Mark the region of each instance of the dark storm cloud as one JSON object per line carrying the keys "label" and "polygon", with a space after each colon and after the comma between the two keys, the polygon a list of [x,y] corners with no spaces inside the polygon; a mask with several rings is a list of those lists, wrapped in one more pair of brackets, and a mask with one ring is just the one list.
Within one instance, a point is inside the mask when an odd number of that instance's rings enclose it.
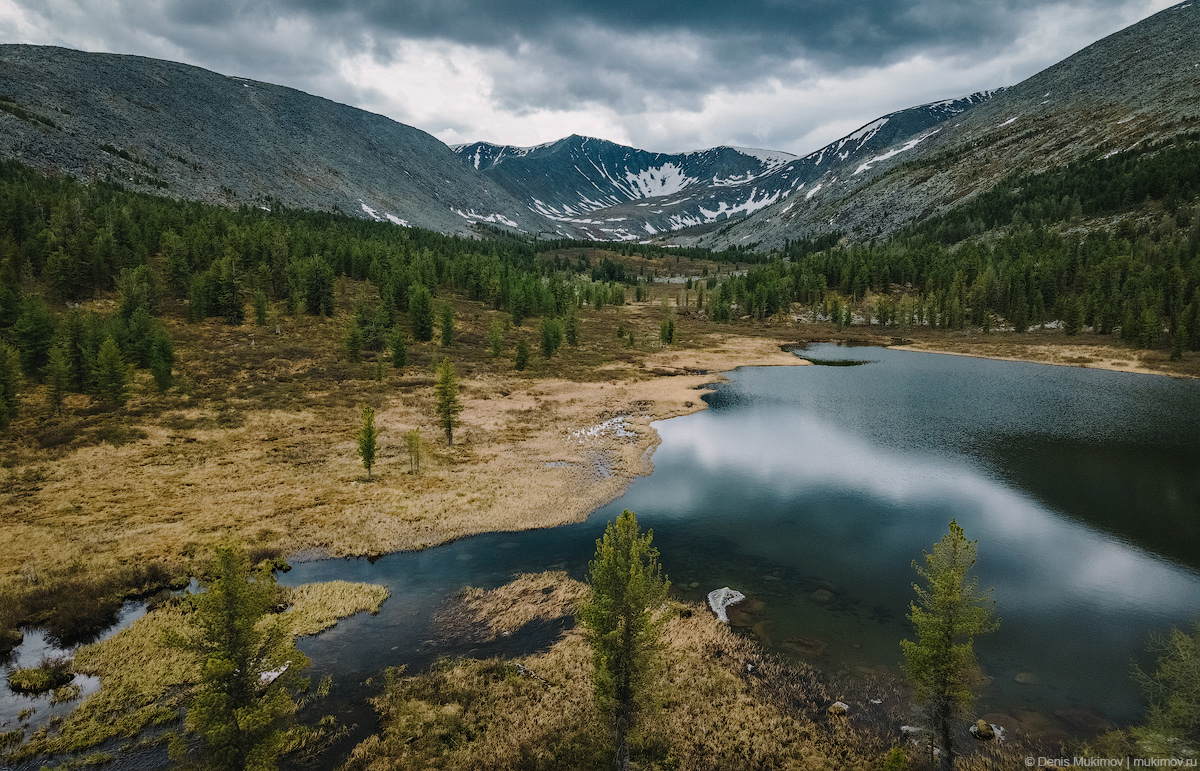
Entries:
{"label": "dark storm cloud", "polygon": [[[710,115],[715,100],[800,86],[806,90],[823,79],[856,84],[863,94],[860,106],[839,97],[824,106],[825,118],[812,117],[823,105],[780,104],[776,119],[760,99],[761,115],[745,117],[743,124],[760,123],[754,134],[792,149],[836,108],[842,120],[864,122],[913,98],[940,98],[1010,83],[1074,51],[1077,46],[1123,26],[1140,9],[1160,0],[865,0],[760,0],[756,2],[693,0],[586,2],[582,0],[117,0],[0,0],[0,36],[12,41],[24,22],[27,42],[53,43],[88,49],[155,56],[292,86],[415,122],[423,111],[397,84],[347,74],[347,63],[360,67],[362,58],[412,74],[412,58],[446,50],[450,68],[481,66],[491,112],[517,118],[547,112],[609,111],[631,142],[641,136],[664,141],[674,132],[678,142],[704,141],[715,132],[689,128],[690,134],[662,125],[667,112]],[[938,62],[944,70],[980,70],[974,80],[946,78],[945,83],[899,83],[891,101],[882,105],[878,89],[864,85],[872,73],[919,59]],[[488,134],[483,113],[447,110],[421,128],[455,135]],[[1013,55],[1023,39],[1041,29],[1037,52]],[[734,133],[722,126],[720,141],[752,141],[745,128]],[[1045,29],[1070,31],[1071,43],[1045,39]],[[431,97],[454,101],[460,94],[441,91]],[[726,110],[726,127],[738,120],[736,111]]]}

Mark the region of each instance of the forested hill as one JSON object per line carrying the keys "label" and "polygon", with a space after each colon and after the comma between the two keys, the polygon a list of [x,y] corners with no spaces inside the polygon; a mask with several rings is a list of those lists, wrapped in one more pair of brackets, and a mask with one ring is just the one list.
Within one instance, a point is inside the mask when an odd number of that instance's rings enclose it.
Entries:
{"label": "forested hill", "polygon": [[875,161],[814,181],[821,189],[768,207],[698,243],[713,246],[753,243],[779,247],[786,241],[838,230],[859,241],[890,235],[909,224],[945,212],[1011,176],[1059,168],[1079,159],[1100,157],[1200,130],[1200,3],[1184,2],[1109,36],[939,126],[922,141],[897,153],[882,153]]}
{"label": "forested hill", "polygon": [[0,157],[19,160],[43,171],[119,181],[135,189],[230,206],[245,204],[341,211],[382,221],[402,222],[452,233],[466,233],[472,223],[483,221],[537,231],[547,222],[492,183],[464,165],[447,146],[425,132],[378,115],[288,88],[225,75],[182,64],[134,56],[88,53],[53,47],[0,45]]}

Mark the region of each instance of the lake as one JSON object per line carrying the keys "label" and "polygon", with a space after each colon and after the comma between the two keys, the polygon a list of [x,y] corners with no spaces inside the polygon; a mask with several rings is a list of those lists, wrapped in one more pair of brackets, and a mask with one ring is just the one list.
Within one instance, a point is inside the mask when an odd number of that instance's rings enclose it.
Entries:
{"label": "lake", "polygon": [[438,640],[429,623],[436,608],[463,585],[495,587],[517,572],[563,569],[582,579],[604,525],[625,507],[636,511],[641,525],[652,528],[664,568],[678,595],[700,601],[709,590],[728,585],[764,602],[758,632],[778,650],[839,674],[899,673],[900,640],[912,633],[905,615],[912,596],[913,563],[944,534],[952,517],[978,542],[980,586],[993,589],[1000,630],[976,641],[978,656],[992,682],[980,692],[977,712],[1053,711],[1083,706],[1115,721],[1135,720],[1143,708],[1129,674],[1134,659],[1144,662],[1149,632],[1189,623],[1200,611],[1200,383],[1162,377],[891,350],[814,345],[801,353],[811,359],[860,365],[737,369],[708,399],[710,410],[654,424],[662,437],[653,474],[633,482],[625,495],[580,524],[539,531],[485,534],[424,551],[389,555],[376,561],[340,560],[300,564],[281,581],[292,585],[335,578],[386,583],[393,593],[378,616],[359,616],[302,643],[317,675],[333,672],[338,709],[363,732],[375,724],[364,699],[376,689],[363,683],[388,665],[420,670],[440,656],[513,654],[543,646],[551,630],[537,629],[491,646],[463,649]]}

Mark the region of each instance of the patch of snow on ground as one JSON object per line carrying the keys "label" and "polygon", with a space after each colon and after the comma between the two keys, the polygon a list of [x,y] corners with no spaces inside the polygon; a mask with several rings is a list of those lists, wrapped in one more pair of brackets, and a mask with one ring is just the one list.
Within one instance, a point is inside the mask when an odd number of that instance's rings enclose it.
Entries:
{"label": "patch of snow on ground", "polygon": [[1135,118],[1134,114],[1129,116],[1117,122],[1117,126],[1128,122],[1134,119]]}
{"label": "patch of snow on ground", "polygon": [[885,117],[876,120],[862,127],[845,138],[850,141],[859,141],[864,142],[871,138],[880,129],[887,123],[889,119]]}
{"label": "patch of snow on ground", "polygon": [[764,191],[762,198],[756,198],[759,188],[754,188],[746,200],[732,205],[724,201],[719,201],[717,210],[710,210],[700,206],[699,211],[707,221],[713,221],[723,215],[729,217],[736,213],[741,212],[748,214],[763,208],[779,200],[781,195],[779,191],[769,195]]}
{"label": "patch of snow on ground", "polygon": [[1018,120],[1019,116],[1014,116],[1000,124],[998,124],[997,128],[1003,127],[1009,125]]}
{"label": "patch of snow on ground", "polygon": [[378,215],[374,209],[368,206],[364,203],[360,201],[361,208],[366,214],[376,221],[382,221],[382,218]]}
{"label": "patch of snow on ground", "polygon": [[390,213],[385,213],[385,217],[394,224],[399,226],[408,227],[410,226],[408,222],[399,218],[394,215]]}
{"label": "patch of snow on ground", "polygon": [[824,185],[824,183],[819,183],[805,194],[805,199],[807,200],[811,199]]}
{"label": "patch of snow on ground", "polygon": [[647,198],[674,194],[680,192],[690,184],[694,184],[697,180],[687,177],[680,166],[669,162],[660,167],[646,170],[636,174],[630,171],[626,171],[625,178],[634,192],[634,197]]}
{"label": "patch of snow on ground", "polygon": [[515,228],[519,227],[518,223],[500,214],[482,215],[475,213],[473,209],[466,212],[451,208],[457,215],[466,219],[497,224],[503,224]]}
{"label": "patch of snow on ground", "polygon": [[621,415],[590,427],[568,432],[568,438],[575,440],[582,445],[589,440],[610,436],[617,438],[637,438],[637,434],[629,430],[628,416]]}
{"label": "patch of snow on ground", "polygon": [[[853,176],[865,171],[870,170],[875,163],[888,159],[898,154],[912,149],[924,140],[940,131],[940,128],[908,141],[905,145],[899,148],[894,148],[880,155],[874,157],[861,164],[852,175]],[[810,191],[810,195],[816,190]]]}
{"label": "patch of snow on ground", "polygon": [[733,146],[729,146],[731,149],[744,155],[750,156],[755,158],[769,168],[777,168],[798,159],[797,156],[785,152]]}

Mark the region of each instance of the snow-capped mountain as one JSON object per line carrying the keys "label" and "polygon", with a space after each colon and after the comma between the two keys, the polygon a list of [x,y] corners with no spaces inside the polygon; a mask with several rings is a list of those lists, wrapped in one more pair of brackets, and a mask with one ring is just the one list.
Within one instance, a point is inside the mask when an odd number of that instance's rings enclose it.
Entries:
{"label": "snow-capped mountain", "polygon": [[984,92],[957,99],[946,100],[888,114],[830,145],[802,158],[783,152],[726,146],[675,154],[653,153],[602,140],[574,135],[558,141],[528,148],[476,143],[453,147],[465,163],[557,225],[553,231],[564,236],[620,240],[640,240],[678,231],[711,229],[797,195],[811,196],[827,172],[841,173],[846,166],[870,166],[915,146],[939,123],[989,99],[995,92]]}
{"label": "snow-capped mountain", "polygon": [[1026,174],[1200,130],[1200,5],[1190,0],[1167,9],[1099,41],[962,114],[875,149],[871,158],[856,158],[811,180],[805,194],[760,210],[724,231],[686,240],[690,243],[716,247],[749,243],[778,245],[791,238],[839,230],[858,240],[886,235],[905,225],[948,210],[1013,174]]}

